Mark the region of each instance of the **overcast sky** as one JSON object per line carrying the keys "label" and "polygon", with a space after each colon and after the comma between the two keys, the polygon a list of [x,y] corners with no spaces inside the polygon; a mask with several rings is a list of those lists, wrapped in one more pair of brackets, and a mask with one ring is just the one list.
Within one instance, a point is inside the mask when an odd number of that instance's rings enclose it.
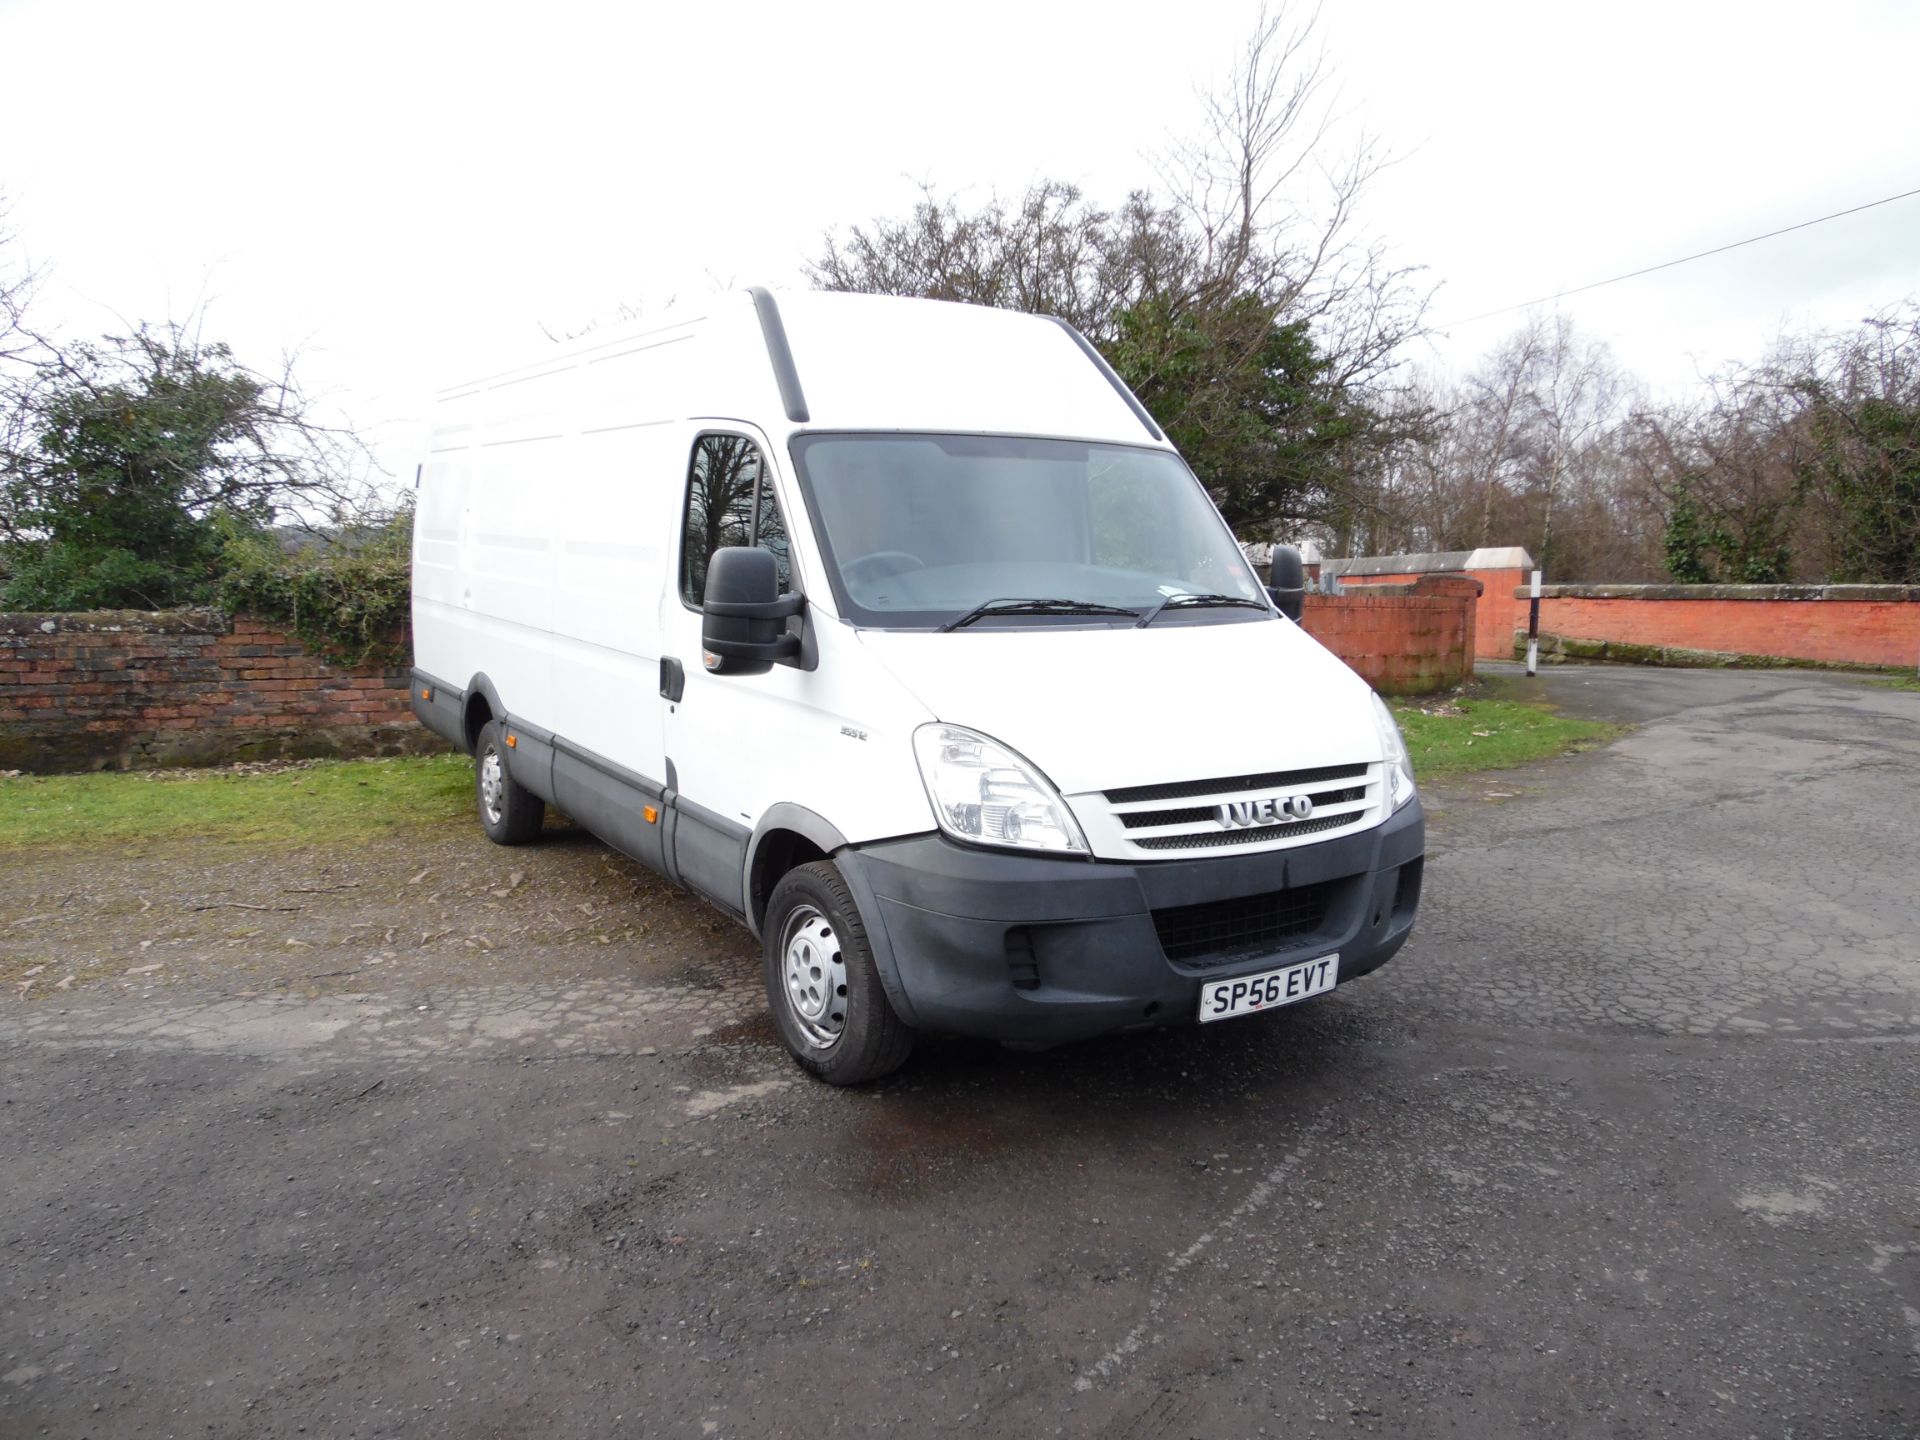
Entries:
{"label": "overcast sky", "polygon": [[[42,306],[76,333],[209,305],[207,329],[258,365],[298,346],[307,380],[380,435],[397,469],[427,393],[486,360],[543,346],[540,324],[566,329],[614,308],[743,283],[797,284],[826,227],[906,210],[920,178],[982,198],[1056,176],[1112,199],[1153,179],[1152,153],[1196,122],[1195,87],[1224,70],[1256,21],[1257,2],[1198,0],[1153,9],[983,0],[970,4],[453,4],[288,0],[0,0],[0,181],[24,255],[48,270]],[[1629,3],[1583,6],[1465,0],[1327,0],[1320,23],[1347,122],[1373,129],[1405,156],[1372,189],[1361,220],[1440,286],[1431,318],[1446,323],[1920,186],[1907,60],[1920,49],[1920,4]],[[1723,359],[1757,354],[1783,326],[1838,325],[1920,291],[1920,196],[1560,303],[1657,392],[1678,392]],[[1508,315],[1453,327],[1418,353],[1424,364],[1465,367],[1523,317]]]}

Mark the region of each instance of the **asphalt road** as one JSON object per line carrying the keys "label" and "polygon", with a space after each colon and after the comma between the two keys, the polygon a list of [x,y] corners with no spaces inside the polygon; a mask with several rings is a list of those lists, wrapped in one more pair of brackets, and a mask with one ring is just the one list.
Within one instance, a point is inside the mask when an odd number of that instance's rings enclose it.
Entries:
{"label": "asphalt road", "polygon": [[[1920,698],[1816,674],[1561,669],[1539,682],[1570,709],[1638,724],[1610,749],[1436,790],[1424,913],[1412,944],[1385,970],[1297,1011],[1038,1054],[932,1044],[891,1083],[846,1093],[801,1080],[769,1034],[748,949],[735,937],[617,940],[589,970],[502,951],[478,978],[360,979],[308,995],[214,979],[0,1002],[0,1436],[764,1436],[886,1433],[1154,1437],[1330,1435],[1900,1437],[1920,1431]],[[599,862],[560,843],[514,856],[530,877]]]}

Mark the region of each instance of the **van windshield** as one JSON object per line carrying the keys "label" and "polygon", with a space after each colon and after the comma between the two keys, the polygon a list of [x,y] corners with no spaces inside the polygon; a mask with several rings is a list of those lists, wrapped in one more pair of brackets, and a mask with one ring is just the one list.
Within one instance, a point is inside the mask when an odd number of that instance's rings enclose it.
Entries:
{"label": "van windshield", "polygon": [[985,436],[814,433],[795,438],[791,449],[842,614],[859,624],[900,628],[943,626],[995,601],[1043,600],[1089,607],[1091,614],[1060,605],[1040,613],[1016,607],[980,617],[980,627],[1132,623],[1090,607],[1121,607],[1144,615],[1175,595],[1218,595],[1259,602],[1260,607],[1179,607],[1180,623],[1223,623],[1268,618],[1264,591],[1197,480],[1177,456],[1162,450],[1059,440]]}

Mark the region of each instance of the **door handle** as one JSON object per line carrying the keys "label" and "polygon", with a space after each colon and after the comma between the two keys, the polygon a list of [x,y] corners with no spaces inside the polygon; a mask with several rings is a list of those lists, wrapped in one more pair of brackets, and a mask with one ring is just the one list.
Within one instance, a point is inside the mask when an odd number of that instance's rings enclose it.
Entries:
{"label": "door handle", "polygon": [[684,668],[678,659],[670,657],[662,657],[659,662],[659,694],[672,702],[678,702],[683,698],[685,682]]}

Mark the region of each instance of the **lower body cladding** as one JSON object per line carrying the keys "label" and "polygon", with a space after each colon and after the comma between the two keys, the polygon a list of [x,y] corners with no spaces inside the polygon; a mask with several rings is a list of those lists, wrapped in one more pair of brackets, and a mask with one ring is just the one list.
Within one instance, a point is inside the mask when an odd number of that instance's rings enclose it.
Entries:
{"label": "lower body cladding", "polygon": [[923,1030],[1038,1044],[1059,1043],[1127,1029],[1197,1021],[1204,987],[1338,954],[1337,979],[1341,984],[1385,964],[1408,938],[1418,904],[1424,853],[1424,814],[1417,797],[1384,823],[1360,834],[1280,852],[1137,864],[1050,858],[967,848],[931,835],[843,850],[834,857],[855,893],[890,997],[905,1023]]}

